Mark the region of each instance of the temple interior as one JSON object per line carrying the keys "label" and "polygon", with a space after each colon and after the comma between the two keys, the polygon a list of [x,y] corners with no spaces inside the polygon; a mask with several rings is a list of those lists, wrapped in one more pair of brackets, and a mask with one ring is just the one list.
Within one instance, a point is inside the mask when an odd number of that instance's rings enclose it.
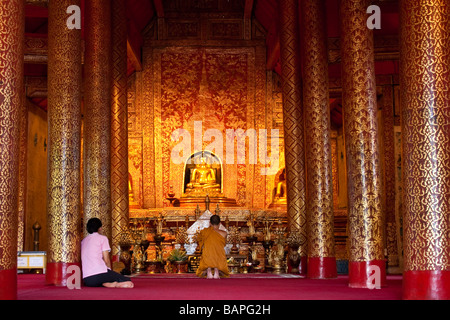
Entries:
{"label": "temple interior", "polygon": [[[448,160],[449,152],[442,139],[436,138],[437,149],[421,147],[434,127],[448,122],[448,115],[415,134],[416,119],[427,112],[412,109],[448,107],[449,95],[440,91],[449,82],[449,1],[420,1],[440,19],[423,21],[424,25],[442,29],[442,41],[433,42],[435,51],[410,44],[424,30],[414,27],[414,13],[425,11],[413,1],[381,0],[372,1],[356,0],[175,0],[71,1],[52,7],[52,0],[26,0],[24,8],[24,48],[23,82],[25,97],[20,117],[17,240],[17,252],[46,252],[48,280],[61,263],[77,263],[77,251],[64,235],[74,244],[86,235],[85,224],[89,217],[100,217],[108,230],[115,270],[136,273],[195,272],[199,254],[195,247],[196,233],[213,213],[219,215],[228,234],[226,251],[232,273],[262,272],[291,273],[314,277],[351,273],[354,264],[365,263],[381,268],[383,275],[422,270],[450,270],[448,260],[413,260],[422,250],[450,255],[448,240],[427,247],[445,248],[435,251],[411,244],[432,229],[435,235],[449,233],[448,213],[430,205],[422,210],[411,198],[421,192],[404,194],[404,190],[414,190],[418,184],[445,196],[435,201],[447,204],[448,191],[439,187],[450,174],[432,159],[428,162],[439,177],[429,180],[420,172],[423,151]],[[77,19],[77,11],[57,12],[72,3],[81,7],[81,27],[68,31],[57,22],[60,17]],[[427,97],[429,104],[416,106],[417,94],[428,77],[438,84]],[[443,59],[430,59],[439,66],[412,73],[429,56],[443,54]],[[188,263],[183,270],[168,263],[179,253]],[[419,237],[412,226],[427,225]],[[404,11],[405,22],[402,26],[400,11]]]}
{"label": "temple interior", "polygon": [[[260,221],[266,219],[286,222],[286,191],[279,199],[276,195],[284,180],[283,110],[279,34],[277,22],[277,2],[273,0],[247,1],[196,1],[190,2],[138,1],[128,0],[127,4],[128,36],[127,70],[129,206],[130,223],[147,221],[150,241],[155,231],[151,222],[162,212],[168,223],[164,228],[166,253],[174,243],[177,226],[184,225],[186,215],[193,224],[197,205],[204,211],[206,193],[210,195],[212,213],[218,203],[223,217],[241,228],[243,243],[248,232],[246,222],[251,213]],[[25,76],[28,114],[26,215],[23,245],[25,251],[33,249],[34,233],[32,227],[36,222],[41,226],[39,250],[47,250],[46,218],[47,154],[47,67],[46,62],[48,9],[30,4],[26,8],[26,55]],[[251,164],[249,160],[249,138],[238,146],[238,138],[234,139],[234,163],[220,159],[224,163],[216,168],[220,194],[214,194],[209,190],[190,197],[186,194],[188,154],[183,163],[175,164],[170,161],[171,151],[179,141],[171,141],[171,133],[182,127],[191,134],[194,152],[194,121],[199,121],[202,136],[209,129],[218,129],[225,138],[226,130],[266,129],[268,134],[267,144],[269,155],[272,130],[277,128],[279,143],[279,163],[276,172],[265,176],[258,174],[261,162]],[[332,162],[333,202],[337,258],[344,261],[349,259],[346,246],[347,230],[347,184],[343,128],[338,5],[337,1],[326,1],[326,14],[329,75],[330,135]],[[390,186],[399,196],[400,144],[398,82],[398,5],[396,1],[380,1],[383,28],[374,32],[377,90],[378,122],[389,121],[390,139],[386,175],[395,177]],[[395,244],[400,237],[400,196],[389,200],[391,219],[389,234]],[[389,264],[393,269],[402,266],[397,247],[389,246]],[[201,150],[207,150],[212,139],[201,139]],[[262,239],[262,222],[257,228],[258,237]],[[248,158],[238,163],[238,152]],[[223,138],[222,156],[227,152]],[[150,256],[155,256],[152,244],[149,250]],[[382,142],[384,133],[379,131],[379,137]]]}

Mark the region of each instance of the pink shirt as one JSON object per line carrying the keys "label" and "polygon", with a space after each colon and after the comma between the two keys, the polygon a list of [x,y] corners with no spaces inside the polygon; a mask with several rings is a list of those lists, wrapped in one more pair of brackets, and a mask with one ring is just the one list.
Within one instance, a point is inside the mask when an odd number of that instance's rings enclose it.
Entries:
{"label": "pink shirt", "polygon": [[91,234],[90,234],[82,240],[81,245],[81,254],[82,268],[83,278],[98,274],[107,272],[107,267],[103,259],[103,251],[110,251],[109,241],[107,237],[96,232]]}

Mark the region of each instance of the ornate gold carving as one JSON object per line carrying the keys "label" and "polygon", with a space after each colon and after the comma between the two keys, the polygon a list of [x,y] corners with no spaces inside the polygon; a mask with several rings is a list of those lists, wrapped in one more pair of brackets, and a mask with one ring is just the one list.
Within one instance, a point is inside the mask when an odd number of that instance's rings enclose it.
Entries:
{"label": "ornate gold carving", "polygon": [[163,195],[156,194],[156,188],[155,183],[156,179],[155,170],[156,159],[155,148],[155,142],[158,137],[155,134],[154,95],[153,91],[154,79],[153,70],[153,49],[148,47],[144,47],[143,52],[143,70],[142,75],[137,82],[142,81],[143,87],[147,89],[142,91],[142,161],[143,171],[142,175],[143,181],[143,202],[144,208],[153,208],[157,206],[156,201],[156,196],[160,196],[162,200]]}
{"label": "ornate gold carving", "polygon": [[395,177],[396,165],[394,139],[394,122],[393,87],[390,85],[383,87],[383,131],[384,181],[385,198],[386,226],[386,241],[387,253],[390,266],[398,266],[397,234],[396,233],[395,200]]}
{"label": "ornate gold carving", "polygon": [[302,16],[304,39],[304,81],[303,92],[304,98],[305,138],[307,169],[307,190],[308,195],[307,209],[308,231],[308,257],[335,257],[333,201],[332,164],[330,133],[330,122],[328,80],[328,69],[326,43],[325,0],[302,0]]}
{"label": "ornate gold carving", "polygon": [[342,34],[342,94],[344,106],[344,125],[348,173],[348,209],[349,245],[350,261],[368,261],[384,259],[383,246],[382,180],[380,176],[378,143],[377,106],[375,78],[373,32],[366,27],[368,0],[344,0],[341,2]]}
{"label": "ornate gold carving", "polygon": [[62,1],[52,1],[49,5],[49,54],[48,77],[48,131],[48,202],[47,206],[49,238],[47,262],[79,262],[80,248],[80,178],[81,114],[81,32],[77,30],[68,30],[66,23],[67,16],[66,12],[68,5],[80,5],[80,1],[66,0]]}
{"label": "ornate gold carving", "polygon": [[27,190],[27,154],[28,132],[28,109],[26,103],[22,103],[20,107],[20,113],[19,117],[20,127],[20,143],[19,166],[19,171],[18,212],[18,226],[17,251],[24,251],[25,231],[26,200]]}
{"label": "ornate gold carving", "polygon": [[[144,42],[142,80],[136,79],[136,83],[142,82],[143,89],[142,96],[142,141],[143,145],[142,158],[143,164],[144,208],[162,207],[167,204],[163,200],[172,184],[178,197],[183,193],[181,180],[183,175],[183,167],[170,162],[170,152],[177,142],[171,141],[171,133],[176,129],[182,128],[188,130],[193,138],[193,121],[202,121],[204,132],[208,129],[217,129],[222,132],[224,137],[227,129],[268,129],[266,123],[266,91],[265,48],[261,41],[241,41],[237,38],[234,43],[229,41],[211,40],[212,28],[216,23],[238,22],[243,20],[230,13],[223,15],[207,12],[197,15],[187,14],[182,17],[176,12],[170,11],[164,22],[151,25],[148,29],[147,36]],[[238,205],[264,207],[266,200],[266,184],[269,177],[260,175],[261,164],[236,164],[230,165],[224,164],[224,174],[229,176],[232,183],[225,183],[223,192],[226,197],[236,199]],[[175,24],[195,24],[197,20],[205,22],[200,24],[198,31],[203,42],[190,31],[193,38],[176,41],[168,39],[187,30],[180,30]],[[157,24],[159,38],[150,41]],[[203,141],[202,147],[203,151],[210,141]],[[249,150],[234,150],[236,162],[238,152]],[[174,5],[177,9],[179,4],[167,4]],[[175,29],[169,30],[172,25]],[[223,48],[224,43],[228,48]]]}
{"label": "ornate gold carving", "polygon": [[401,76],[400,80],[401,90],[403,161],[403,195],[404,239],[404,256],[405,270],[450,270],[450,222],[449,218],[450,196],[450,136],[449,117],[450,93],[449,89],[450,73],[450,3],[445,0],[431,0],[423,1],[405,0],[401,2]]}
{"label": "ornate gold carving", "polygon": [[111,240],[111,207],[110,164],[111,116],[111,9],[111,0],[92,0],[85,3],[85,18],[87,27],[85,31],[86,40],[85,75],[85,101],[84,160],[84,221],[96,216],[102,221],[104,233]]}
{"label": "ornate gold carving", "polygon": [[24,88],[23,59],[24,45],[24,2],[20,0],[0,1],[0,45],[2,49],[0,53],[0,102],[1,124],[0,144],[2,148],[0,155],[0,197],[1,201],[0,212],[0,270],[11,270],[17,266],[17,237],[18,211],[17,207],[18,199],[19,154],[20,150],[19,141],[19,119],[20,111],[23,106]]}
{"label": "ornate gold carving", "polygon": [[115,255],[119,253],[119,246],[120,236],[123,231],[127,229],[128,225],[129,196],[128,179],[128,124],[127,115],[128,111],[127,90],[128,86],[127,75],[127,33],[126,0],[116,0],[112,2],[112,39],[113,45],[112,58],[113,64],[112,75],[113,79],[112,90],[111,119],[111,194],[112,244],[112,254]]}
{"label": "ornate gold carving", "polygon": [[[280,27],[280,47],[282,71],[283,105],[285,156],[288,207],[287,210],[289,232],[297,231],[307,238],[306,231],[306,198],[305,171],[303,125],[302,94],[301,68],[299,38],[298,13],[298,1],[292,0],[279,0]],[[306,256],[306,246],[304,245],[299,248],[301,256]]]}

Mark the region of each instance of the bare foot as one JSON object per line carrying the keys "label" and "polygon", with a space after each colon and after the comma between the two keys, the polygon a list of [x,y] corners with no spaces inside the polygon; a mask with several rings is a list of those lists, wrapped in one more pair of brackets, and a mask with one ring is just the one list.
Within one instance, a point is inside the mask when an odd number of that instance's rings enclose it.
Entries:
{"label": "bare foot", "polygon": [[132,288],[134,287],[134,283],[130,281],[125,281],[127,282],[121,282],[117,283],[116,288]]}
{"label": "bare foot", "polygon": [[208,268],[207,271],[207,279],[213,279],[213,276],[211,272],[211,268]]}
{"label": "bare foot", "polygon": [[110,283],[103,283],[102,285],[105,287],[110,288],[114,288],[116,287],[118,283],[116,282],[112,282]]}
{"label": "bare foot", "polygon": [[219,272],[217,268],[215,268],[214,271],[214,279],[220,279],[220,277]]}

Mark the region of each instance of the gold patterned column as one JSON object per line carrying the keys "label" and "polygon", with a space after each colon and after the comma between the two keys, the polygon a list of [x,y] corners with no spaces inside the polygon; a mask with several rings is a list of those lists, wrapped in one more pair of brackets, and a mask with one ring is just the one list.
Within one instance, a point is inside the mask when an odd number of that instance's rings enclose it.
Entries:
{"label": "gold patterned column", "polygon": [[308,240],[308,262],[307,273],[309,278],[333,278],[337,276],[335,253],[334,228],[333,195],[332,172],[330,114],[328,84],[328,59],[326,41],[326,9],[324,0],[303,0],[301,3],[303,39],[303,69],[304,74],[303,91],[303,98],[305,125],[305,138],[307,169],[307,192],[308,196],[307,205]]}
{"label": "gold patterned column", "polygon": [[24,15],[24,2],[20,0],[0,0],[0,132],[0,216],[0,300],[17,299],[17,252],[18,198],[19,154],[20,150],[19,143],[19,115],[21,107],[24,102],[24,69],[23,65],[25,16]]}
{"label": "gold patterned column", "polygon": [[404,259],[404,273],[403,298],[408,299],[450,299],[450,122],[450,3],[446,0],[402,0],[400,5],[401,15],[401,60],[400,79],[402,108],[403,176]]}
{"label": "gold patterned column", "polygon": [[282,72],[283,111],[285,156],[286,182],[287,188],[287,204],[288,228],[291,233],[298,233],[303,242],[299,250],[301,258],[300,269],[300,273],[306,273],[306,258],[307,252],[306,242],[307,238],[306,229],[306,200],[304,143],[303,128],[302,89],[299,26],[298,9],[298,0],[279,0],[280,36],[280,49]]}
{"label": "gold patterned column", "polygon": [[[17,247],[17,251],[24,251],[25,241],[25,223],[26,207],[27,173],[27,159],[28,125],[28,110],[27,105],[24,101],[21,105],[19,118],[20,128],[20,136],[19,138],[20,142],[19,165],[19,180],[18,203],[18,226]],[[25,95],[24,99],[26,99]]]}
{"label": "gold patterned column", "polygon": [[63,0],[49,2],[48,85],[48,192],[47,207],[48,243],[46,283],[63,286],[67,283],[66,270],[69,265],[80,265],[80,166],[81,112],[81,79],[82,75],[81,60],[81,31],[76,29],[68,29],[66,23],[67,15],[66,10],[69,5],[80,5],[80,1]]}
{"label": "gold patterned column", "polygon": [[342,88],[344,115],[344,125],[348,175],[348,200],[349,260],[349,287],[367,287],[374,284],[370,282],[375,276],[379,280],[378,284],[385,285],[385,264],[383,250],[382,182],[380,172],[378,142],[377,105],[374,60],[374,54],[373,31],[368,28],[366,24],[368,16],[366,11],[371,2],[364,0],[341,0],[341,22]]}
{"label": "gold patterned column", "polygon": [[395,186],[396,166],[394,137],[394,112],[393,85],[388,85],[383,87],[383,110],[383,142],[384,180],[385,206],[386,234],[386,243],[388,262],[388,267],[392,267],[395,268],[399,266],[399,262],[397,246],[397,226],[395,214]]}
{"label": "gold patterned column", "polygon": [[[84,89],[85,112],[84,119],[84,195],[83,199],[84,211],[84,226],[90,218],[97,217],[102,221],[104,235],[108,237],[111,244],[111,173],[110,169],[111,111],[111,81],[112,77],[111,66],[111,0],[91,0],[85,2],[85,55],[84,74],[85,78]],[[84,229],[85,235],[88,232]]]}
{"label": "gold patterned column", "polygon": [[111,202],[112,232],[112,254],[116,256],[119,252],[118,244],[122,230],[127,230],[128,222],[129,196],[128,183],[128,122],[127,111],[128,107],[127,100],[127,30],[126,7],[126,0],[115,0],[112,4],[112,36],[113,50],[112,55],[113,63],[112,76],[113,80],[112,89],[111,120]]}

